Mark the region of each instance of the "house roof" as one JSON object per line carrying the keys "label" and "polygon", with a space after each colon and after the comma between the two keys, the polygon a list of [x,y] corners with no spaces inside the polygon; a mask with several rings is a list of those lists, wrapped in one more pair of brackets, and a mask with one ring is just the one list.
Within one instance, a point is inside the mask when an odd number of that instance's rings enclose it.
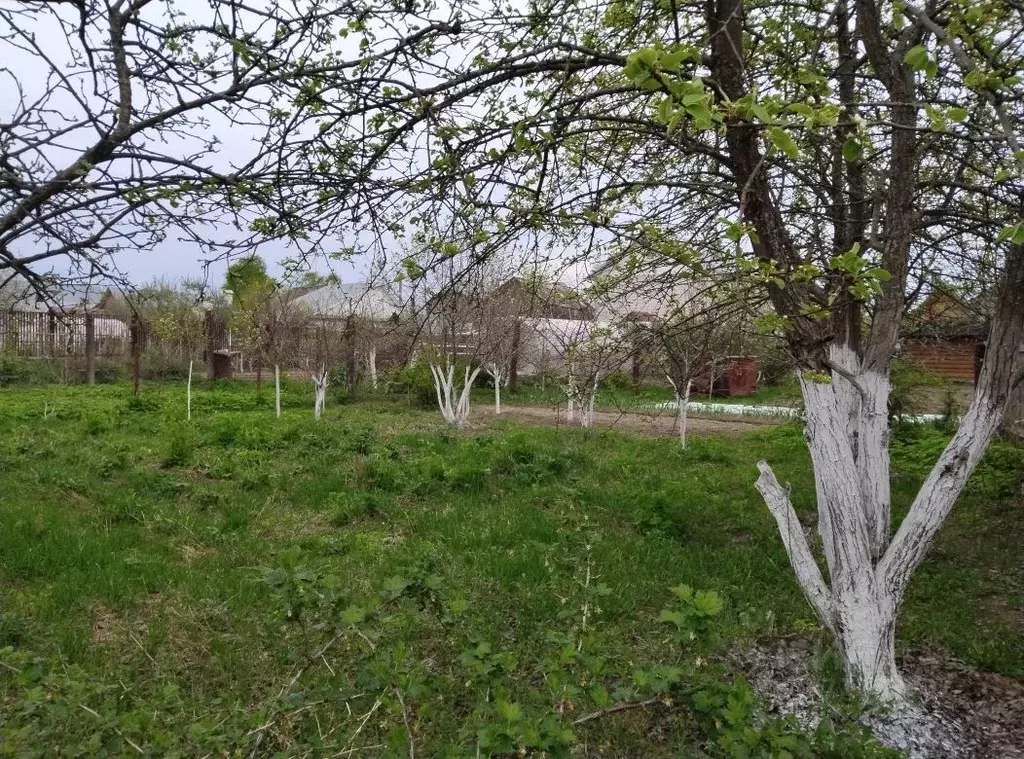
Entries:
{"label": "house roof", "polygon": [[47,289],[47,297],[43,299],[28,282],[21,278],[16,278],[6,285],[0,298],[4,307],[16,311],[46,313],[52,311],[88,311],[102,309],[112,296],[112,290],[106,283],[97,281],[81,282],[65,282],[55,283]]}
{"label": "house roof", "polygon": [[353,315],[379,320],[387,320],[401,312],[402,306],[395,294],[382,285],[365,282],[354,282],[345,284],[329,285],[314,289],[295,298],[293,302],[307,307],[315,314],[324,316],[342,318]]}
{"label": "house roof", "polygon": [[594,318],[594,311],[581,292],[561,282],[553,281],[540,283],[540,287],[529,288],[520,277],[512,277],[488,293],[488,297],[495,300],[507,299],[511,301],[516,311],[540,318],[567,320],[590,320]]}
{"label": "house roof", "polygon": [[934,340],[961,339],[986,339],[988,332],[987,320],[979,303],[970,301],[946,289],[939,289],[929,294],[917,309],[912,312],[906,332],[907,336],[915,339]]}

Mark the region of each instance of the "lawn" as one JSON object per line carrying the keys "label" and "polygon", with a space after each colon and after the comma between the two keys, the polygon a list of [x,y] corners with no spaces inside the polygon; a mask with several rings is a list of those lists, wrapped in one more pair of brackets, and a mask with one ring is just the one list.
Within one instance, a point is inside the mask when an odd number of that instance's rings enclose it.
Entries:
{"label": "lawn", "polygon": [[[484,756],[528,752],[594,756],[747,756],[766,755],[873,756],[882,753],[842,719],[805,737],[792,721],[761,719],[745,682],[728,666],[728,652],[753,640],[798,632],[816,636],[813,618],[794,581],[773,524],[753,487],[755,460],[767,456],[792,490],[800,516],[813,519],[813,487],[800,428],[787,424],[727,438],[698,438],[683,452],[676,442],[600,430],[526,428],[505,422],[456,433],[441,427],[439,414],[384,400],[330,407],[319,424],[312,419],[312,392],[304,385],[287,385],[283,417],[274,418],[271,396],[242,383],[194,390],[192,422],[185,422],[183,385],[146,385],[138,401],[122,386],[0,389],[0,756]],[[998,443],[986,458],[913,585],[898,633],[902,650],[931,650],[975,668],[1024,678],[1024,646],[1019,611],[1024,605],[1024,569],[1019,561],[1024,514],[1016,497],[1024,471],[1024,451]],[[893,443],[896,499],[904,506],[944,443],[943,431],[922,426],[899,433]]]}

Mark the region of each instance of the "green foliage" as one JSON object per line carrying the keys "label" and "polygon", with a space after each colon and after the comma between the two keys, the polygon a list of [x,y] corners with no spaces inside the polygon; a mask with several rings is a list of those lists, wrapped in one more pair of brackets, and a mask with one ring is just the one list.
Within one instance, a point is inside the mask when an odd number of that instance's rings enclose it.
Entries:
{"label": "green foliage", "polygon": [[[891,387],[888,403],[888,411],[890,422],[901,424],[910,415],[921,413],[922,409],[916,395],[921,388],[939,388],[951,392],[951,386],[949,381],[934,373],[897,358],[893,363],[890,378]],[[948,405],[949,416],[954,416],[956,410],[951,396]]]}
{"label": "green foliage", "polygon": [[61,374],[56,363],[44,360],[23,358],[0,353],[0,387],[20,385],[39,385],[55,383],[61,381]]}
{"label": "green foliage", "polygon": [[401,370],[394,375],[390,383],[391,391],[395,393],[403,394],[407,397],[410,404],[416,407],[425,409],[435,407],[437,403],[436,391],[430,369],[427,363],[421,360]]}
{"label": "green foliage", "polygon": [[634,387],[631,377],[624,370],[615,370],[607,375],[602,381],[602,385],[610,390],[617,391],[629,390]]}
{"label": "green foliage", "polygon": [[260,256],[254,254],[242,258],[232,264],[228,267],[225,279],[224,290],[232,294],[237,301],[244,300],[257,291],[263,291],[273,282],[267,273],[266,264]]}
{"label": "green foliage", "polygon": [[[685,452],[667,440],[508,425],[464,434],[444,430],[436,414],[380,401],[329,410],[319,426],[310,420],[310,383],[287,384],[282,418],[244,382],[194,389],[192,424],[182,423],[182,385],[147,385],[144,404],[129,408],[126,386],[21,389],[0,395],[0,583],[4,597],[0,658],[21,673],[0,666],[0,754],[137,755],[129,740],[151,756],[332,754],[351,749],[408,756],[410,727],[418,756],[515,753],[559,755],[607,744],[630,756],[743,755],[883,756],[844,711],[811,733],[769,716],[722,654],[750,636],[793,633],[813,624],[806,602],[788,574],[776,528],[750,484],[753,461],[767,456],[792,489],[797,511],[811,510],[814,490],[800,427],[794,423],[732,438],[697,438]],[[986,457],[911,590],[900,639],[905,646],[943,646],[967,663],[1016,676],[1023,672],[1024,651],[991,599],[1017,603],[1020,510],[1000,500],[1020,487],[1020,450],[999,443]],[[895,508],[898,514],[948,438],[930,425],[893,437]],[[660,738],[648,730],[652,719],[666,726]]]}

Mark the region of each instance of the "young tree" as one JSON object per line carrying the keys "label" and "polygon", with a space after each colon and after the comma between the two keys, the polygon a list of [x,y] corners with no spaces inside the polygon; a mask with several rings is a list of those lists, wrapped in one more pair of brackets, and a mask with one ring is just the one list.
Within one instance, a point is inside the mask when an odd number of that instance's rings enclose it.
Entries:
{"label": "young tree", "polygon": [[[718,328],[713,315],[703,314],[688,314],[684,308],[676,308],[649,326],[649,342],[658,362],[674,392],[677,411],[677,427],[682,448],[686,448],[687,410],[693,379],[699,372],[708,370],[714,361]],[[713,384],[713,377],[709,377],[709,384]]]}
{"label": "young tree", "polygon": [[451,426],[458,428],[463,428],[467,426],[469,421],[470,397],[473,384],[481,371],[481,367],[471,368],[466,365],[461,389],[455,384],[455,366],[450,362],[444,365],[432,361],[429,366],[433,378],[440,410],[445,421]]}

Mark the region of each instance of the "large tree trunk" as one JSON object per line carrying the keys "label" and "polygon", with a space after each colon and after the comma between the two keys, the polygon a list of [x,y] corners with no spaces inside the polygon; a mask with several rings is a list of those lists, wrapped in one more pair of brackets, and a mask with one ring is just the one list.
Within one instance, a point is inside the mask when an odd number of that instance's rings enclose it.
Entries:
{"label": "large tree trunk", "polygon": [[890,541],[890,499],[887,404],[890,386],[887,372],[864,366],[849,348],[833,345],[830,352],[831,380],[800,377],[807,418],[805,434],[813,463],[818,501],[818,524],[830,580],[826,586],[786,491],[780,486],[767,462],[759,462],[760,475],[756,484],[775,519],[801,587],[824,626],[833,633],[842,659],[848,686],[871,693],[885,700],[904,699],[908,691],[896,665],[894,636],[897,613],[911,579],[1001,423],[1010,389],[1022,367],[1013,363],[1024,332],[1024,255],[1011,265],[1006,290],[993,325],[985,363],[974,398],[960,426],[921,487],[900,527]]}
{"label": "large tree trunk", "polygon": [[[1007,407],[1003,428],[1005,435],[1012,440],[1019,443],[1024,443],[1024,381],[1017,383],[1011,394]],[[1018,357],[1018,364],[1024,365],[1024,346],[1022,346]]]}

